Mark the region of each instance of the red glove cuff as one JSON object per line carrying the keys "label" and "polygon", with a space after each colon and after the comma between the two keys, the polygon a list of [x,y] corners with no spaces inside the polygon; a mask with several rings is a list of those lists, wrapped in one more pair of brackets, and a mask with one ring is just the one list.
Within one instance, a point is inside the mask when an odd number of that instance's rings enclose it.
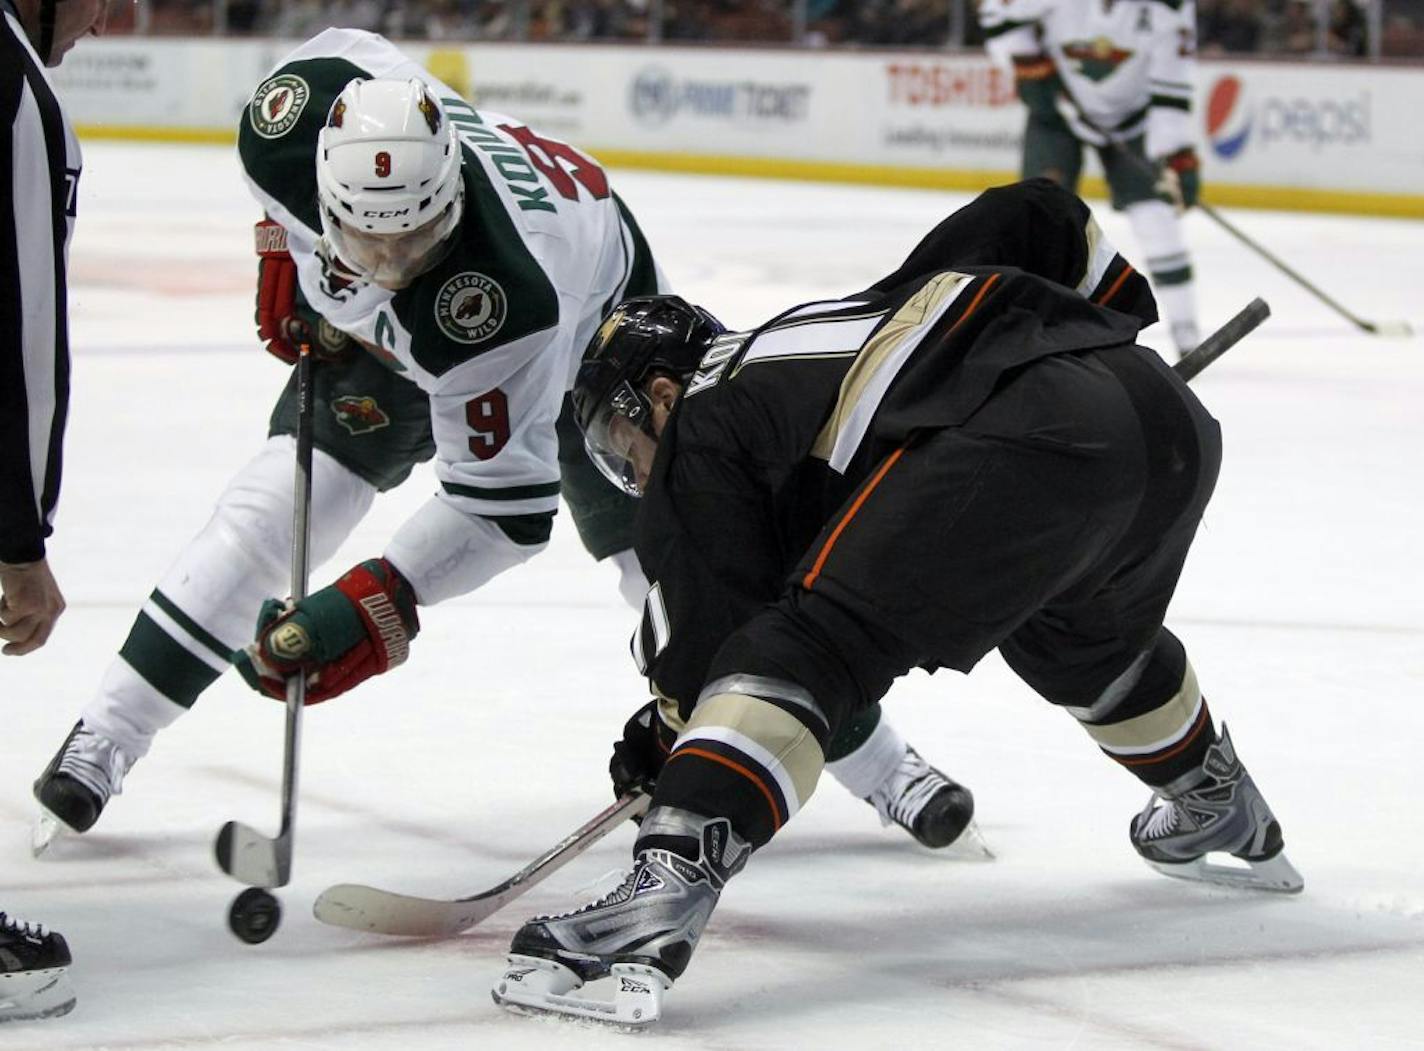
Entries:
{"label": "red glove cuff", "polygon": [[1056,74],[1056,68],[1051,58],[1044,54],[1021,55],[1012,57],[1013,73],[1016,81],[1031,81],[1046,80]]}
{"label": "red glove cuff", "polygon": [[257,332],[259,339],[266,341],[267,351],[288,364],[295,364],[299,355],[286,327],[296,314],[297,273],[295,264],[287,250],[287,231],[278,223],[265,219],[255,224],[254,233],[255,248],[260,259],[256,311]]}
{"label": "red glove cuff", "polygon": [[1171,154],[1166,159],[1166,164],[1179,173],[1195,171],[1200,167],[1199,159],[1194,149],[1190,147],[1186,147]]}
{"label": "red glove cuff", "polygon": [[343,575],[334,586],[350,600],[361,618],[372,647],[372,657],[378,675],[408,659],[410,642],[420,630],[413,592],[399,572],[384,558],[365,561]]}

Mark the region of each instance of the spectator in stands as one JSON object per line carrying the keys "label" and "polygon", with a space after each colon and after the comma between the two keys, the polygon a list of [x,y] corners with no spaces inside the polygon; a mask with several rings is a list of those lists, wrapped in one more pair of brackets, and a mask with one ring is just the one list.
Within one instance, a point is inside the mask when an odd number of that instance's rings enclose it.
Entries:
{"label": "spectator in stands", "polygon": [[1292,54],[1305,54],[1316,50],[1316,27],[1310,3],[1305,0],[1291,0],[1286,6],[1274,32],[1274,46],[1270,49]]}
{"label": "spectator in stands", "polygon": [[1362,57],[1368,53],[1368,33],[1364,13],[1358,3],[1353,0],[1334,0],[1331,7],[1327,33],[1327,46],[1332,54],[1347,57]]}
{"label": "spectator in stands", "polygon": [[1228,53],[1255,53],[1261,48],[1264,26],[1259,11],[1260,5],[1252,0],[1202,0],[1198,4],[1198,28],[1199,50],[1201,54]]}

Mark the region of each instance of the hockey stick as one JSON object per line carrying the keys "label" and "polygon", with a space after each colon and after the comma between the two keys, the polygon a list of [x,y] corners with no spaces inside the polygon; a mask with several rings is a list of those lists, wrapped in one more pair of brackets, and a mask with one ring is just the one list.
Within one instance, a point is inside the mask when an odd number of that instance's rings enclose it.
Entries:
{"label": "hockey stick", "polygon": [[1173,366],[1184,381],[1189,381],[1268,318],[1271,312],[1268,304],[1258,296]]}
{"label": "hockey stick", "polygon": [[[1199,199],[1194,206],[1242,244],[1253,251],[1317,299],[1356,327],[1371,334],[1391,338],[1409,338],[1413,333],[1411,326],[1403,320],[1372,322],[1358,316],[1224,217],[1218,210]],[[1114,139],[1091,119],[1066,84],[1062,83],[1061,88],[1063,95],[1083,125],[1102,138],[1107,148],[1116,153],[1155,181],[1159,176],[1157,169],[1147,158],[1134,152],[1124,143]]]}
{"label": "hockey stick", "polygon": [[[229,820],[220,830],[215,843],[216,860],[223,872],[249,887],[276,888],[290,882],[295,826],[300,723],[306,692],[305,675],[297,674],[287,680],[280,832],[274,840],[243,823]],[[291,578],[292,599],[296,602],[306,597],[308,589],[313,442],[313,422],[312,359],[309,344],[301,343],[297,371],[298,415],[296,451]]]}
{"label": "hockey stick", "polygon": [[486,891],[458,899],[433,899],[406,895],[357,884],[337,884],[320,893],[312,909],[316,918],[327,924],[383,934],[418,937],[437,937],[455,935],[475,926],[588,850],[626,819],[640,816],[648,809],[649,797],[639,792],[625,795],[508,879]]}
{"label": "hockey stick", "polygon": [[[637,792],[623,797],[505,881],[488,890],[458,899],[435,899],[407,895],[358,884],[336,884],[323,891],[314,903],[313,914],[322,923],[362,931],[410,937],[438,937],[456,935],[482,922],[593,846],[625,819],[642,815],[648,807],[650,797]],[[1187,382],[1270,317],[1269,304],[1257,297],[1172,367]]]}

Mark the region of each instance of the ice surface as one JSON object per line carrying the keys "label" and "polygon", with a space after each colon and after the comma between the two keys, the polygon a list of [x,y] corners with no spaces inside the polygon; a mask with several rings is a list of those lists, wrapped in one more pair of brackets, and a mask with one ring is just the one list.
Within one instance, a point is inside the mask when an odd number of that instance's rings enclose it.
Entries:
{"label": "ice surface", "polygon": [[[1187,886],[1151,873],[1131,852],[1125,830],[1145,791],[990,657],[971,677],[915,675],[894,690],[887,711],[921,752],[972,787],[996,863],[954,863],[917,851],[827,778],[813,803],[730,887],[690,970],[669,996],[658,1048],[933,1048],[1394,1049],[1424,1045],[1424,847],[1419,750],[1424,734],[1424,340],[1387,342],[1357,333],[1197,214],[1189,219],[1207,328],[1261,294],[1276,316],[1196,382],[1224,426],[1227,461],[1170,621],[1188,645],[1207,694],[1280,817],[1306,893],[1287,899]],[[71,605],[55,637],[38,655],[0,662],[7,725],[0,739],[0,906],[61,928],[75,951],[78,1010],[60,1022],[0,1029],[0,1049],[33,1049],[598,1049],[640,1038],[505,1015],[488,1001],[510,934],[529,912],[556,907],[625,859],[632,834],[621,832],[465,938],[405,943],[320,926],[308,911],[323,886],[346,880],[435,895],[473,893],[498,883],[607,803],[606,746],[643,694],[625,647],[634,617],[619,601],[611,568],[589,563],[563,515],[550,551],[476,594],[428,611],[409,665],[307,715],[294,883],[280,893],[287,919],[267,945],[243,946],[226,931],[226,906],[240,888],[214,866],[212,837],[230,817],[276,832],[283,710],[226,677],[155,744],[94,832],[38,862],[28,858],[29,786],[69,728],[158,576],[206,516],[225,479],[256,449],[285,372],[252,339],[251,205],[228,149],[88,145],[73,266],[74,391],[63,500],[51,560]],[[740,327],[807,297],[848,294],[888,271],[933,223],[966,198],[950,194],[617,172],[616,179],[680,291]],[[1424,325],[1424,223],[1233,211],[1239,224],[1366,317]],[[434,486],[425,468],[381,501],[316,584],[371,554]],[[1100,208],[1103,227],[1131,257],[1136,249],[1122,219]]]}

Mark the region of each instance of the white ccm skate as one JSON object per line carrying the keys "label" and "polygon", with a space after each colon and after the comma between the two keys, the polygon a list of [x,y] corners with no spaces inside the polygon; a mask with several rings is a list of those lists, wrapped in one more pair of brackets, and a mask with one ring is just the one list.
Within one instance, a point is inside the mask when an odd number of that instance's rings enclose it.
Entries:
{"label": "white ccm skate", "polygon": [[[1191,774],[1185,785],[1170,785],[1153,795],[1144,809],[1132,819],[1129,831],[1134,848],[1157,871],[1175,878],[1226,886],[1298,894],[1305,883],[1284,853],[1280,826],[1256,785],[1238,758],[1224,724],[1218,741],[1208,751],[1202,767]],[[1209,854],[1224,854],[1233,860],[1212,861]]]}
{"label": "white ccm skate", "polygon": [[[709,819],[663,806],[648,813],[640,831],[640,839],[674,837],[701,845],[696,862],[662,847],[641,850],[631,871],[614,891],[589,905],[556,915],[534,917],[514,935],[505,972],[491,990],[494,1002],[517,1013],[555,1015],[637,1031],[659,1020],[664,994],[682,974],[728,879],[744,866],[751,845],[734,832],[725,818]],[[612,1000],[577,995],[586,983],[611,978]]]}

